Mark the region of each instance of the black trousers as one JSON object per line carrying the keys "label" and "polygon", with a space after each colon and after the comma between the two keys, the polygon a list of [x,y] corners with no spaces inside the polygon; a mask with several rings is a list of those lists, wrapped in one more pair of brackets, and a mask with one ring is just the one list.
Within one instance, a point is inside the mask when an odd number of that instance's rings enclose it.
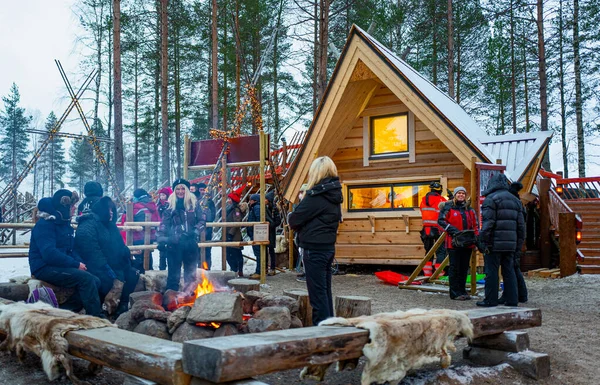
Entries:
{"label": "black trousers", "polygon": [[186,286],[190,283],[194,282],[196,278],[196,270],[198,263],[198,246],[194,247],[193,244],[186,247],[186,245],[178,245],[168,246],[167,251],[167,260],[168,264],[167,275],[167,289],[179,291],[179,285],[181,277],[181,268],[183,263],[184,275],[184,281]]}
{"label": "black trousers", "polygon": [[313,309],[312,321],[315,327],[318,323],[326,319],[334,316],[332,289],[332,264],[335,254],[334,250],[330,251],[312,250],[304,249],[304,263],[306,275],[306,281],[309,298],[310,303]]}
{"label": "black trousers", "polygon": [[520,266],[520,252],[516,252],[514,262],[514,267],[516,278],[517,285],[518,301],[521,302],[527,302],[528,298],[528,292],[527,288]]}
{"label": "black trousers", "polygon": [[[270,269],[275,271],[276,265],[276,261],[275,246],[270,244],[267,247],[266,259],[270,262]],[[255,274],[260,274],[261,267],[260,254],[260,245],[253,245],[252,248],[257,261]]]}
{"label": "black trousers", "polygon": [[226,247],[226,258],[227,262],[230,267],[231,271],[238,272],[243,272],[243,260],[242,249],[235,247]]}
{"label": "black trousers", "polygon": [[470,264],[470,260],[472,249],[468,248],[454,248],[452,249],[448,249],[449,259],[449,264],[448,273],[450,288],[449,292],[452,299],[462,295],[467,295],[466,288],[465,290],[467,275]]}
{"label": "black trousers", "polygon": [[514,265],[514,252],[493,252],[484,256],[484,268],[486,276],[485,285],[485,301],[493,305],[498,305],[498,291],[499,281],[498,270],[501,266],[504,285],[504,297],[507,305],[514,306],[518,305],[517,290],[517,283]]}
{"label": "black trousers", "polygon": [[[426,254],[431,249],[439,237],[439,232],[430,230],[430,235],[427,235],[424,227],[421,231],[421,239],[423,243]],[[436,251],[436,259],[435,263],[439,264],[443,262],[446,256],[446,247],[444,241]]]}
{"label": "black trousers", "polygon": [[[99,293],[101,283],[100,279],[88,272],[74,268],[70,268],[46,266],[36,272],[34,276],[38,279],[60,287],[75,288],[77,296],[81,303],[77,304],[70,304],[76,306],[83,307],[88,315],[97,316],[101,316],[101,307]],[[69,310],[75,310],[71,305]]]}

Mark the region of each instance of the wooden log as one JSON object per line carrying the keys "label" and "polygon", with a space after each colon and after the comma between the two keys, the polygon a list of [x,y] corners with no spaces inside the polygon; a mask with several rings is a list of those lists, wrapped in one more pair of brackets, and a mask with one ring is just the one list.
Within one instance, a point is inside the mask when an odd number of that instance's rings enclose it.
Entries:
{"label": "wooden log", "polygon": [[200,378],[218,383],[248,378],[261,374],[342,360],[357,358],[362,355],[362,347],[368,342],[368,332],[362,329],[346,327],[309,327],[303,328],[216,338],[205,340],[188,341],[184,343],[183,354],[183,367],[185,372]]}
{"label": "wooden log", "polygon": [[115,328],[103,328],[82,331],[75,331],[67,333],[66,338],[69,343],[69,353],[77,357],[155,382],[159,384],[188,385],[192,378],[182,371],[182,345],[177,343]]}
{"label": "wooden log", "polygon": [[516,330],[534,327],[541,326],[542,322],[542,315],[540,309],[517,308],[508,308],[497,307],[493,308],[488,308],[468,310],[465,312],[473,324],[474,338],[502,333],[505,331]]}
{"label": "wooden log", "polygon": [[5,283],[0,283],[0,297],[8,300],[17,301],[24,301],[28,299],[29,293],[29,288],[27,284]]}
{"label": "wooden log", "polygon": [[520,331],[512,331],[508,332],[504,332],[500,334],[486,336],[474,339],[470,343],[471,346],[504,351],[509,352],[521,352],[529,349],[530,344],[528,332]]}
{"label": "wooden log", "polygon": [[466,347],[463,352],[463,357],[479,365],[494,366],[503,363],[508,363],[516,370],[523,375],[537,380],[549,377],[550,373],[550,362],[548,354],[534,352],[529,350],[517,353],[507,352],[498,350],[475,347]]}
{"label": "wooden log", "polygon": [[367,297],[359,296],[337,296],[335,299],[335,313],[337,317],[350,318],[366,315],[371,315],[371,299]]}
{"label": "wooden log", "polygon": [[29,253],[27,252],[23,252],[19,253],[0,253],[0,259],[5,258],[24,258],[29,256]]}
{"label": "wooden log", "polygon": [[256,280],[241,278],[235,278],[237,279],[232,279],[228,281],[228,285],[235,289],[237,292],[244,293],[254,290],[255,291],[260,291],[260,281]]}
{"label": "wooden log", "polygon": [[301,289],[290,289],[288,290],[284,290],[284,295],[297,299],[299,304],[299,317],[304,327],[313,326],[312,321],[312,307],[310,303],[307,290]]}
{"label": "wooden log", "polygon": [[561,276],[566,277],[575,274],[577,271],[577,259],[576,230],[575,226],[576,222],[576,214],[571,212],[572,213],[559,213],[559,223],[560,235],[559,239],[560,247],[560,261],[559,263]]}

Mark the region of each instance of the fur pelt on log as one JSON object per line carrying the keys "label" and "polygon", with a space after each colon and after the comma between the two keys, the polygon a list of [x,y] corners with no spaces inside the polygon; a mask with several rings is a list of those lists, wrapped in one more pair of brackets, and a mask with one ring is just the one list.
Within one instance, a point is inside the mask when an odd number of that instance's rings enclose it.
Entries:
{"label": "fur pelt on log", "polygon": [[435,310],[412,309],[408,311],[400,311],[346,319],[342,318],[331,318],[321,322],[318,326],[352,326],[369,330],[370,342],[364,346],[363,353],[367,359],[361,380],[362,385],[368,385],[374,383],[398,383],[406,374],[409,369],[417,368],[427,363],[435,362],[439,360],[444,368],[450,366],[451,358],[448,352],[456,350],[453,340],[460,334],[469,338],[473,337],[472,323],[464,312],[443,309]]}
{"label": "fur pelt on log", "polygon": [[0,350],[15,350],[20,361],[24,356],[25,351],[32,352],[41,358],[44,370],[50,382],[59,377],[59,362],[65,368],[67,376],[74,384],[87,384],[87,382],[79,380],[74,374],[71,358],[68,354],[68,343],[65,337],[67,332],[72,331],[114,326],[109,321],[91,316],[77,314],[70,311],[55,308],[43,302],[28,304],[21,302],[17,302],[9,304],[0,304],[0,328],[7,333],[7,337],[0,345]]}

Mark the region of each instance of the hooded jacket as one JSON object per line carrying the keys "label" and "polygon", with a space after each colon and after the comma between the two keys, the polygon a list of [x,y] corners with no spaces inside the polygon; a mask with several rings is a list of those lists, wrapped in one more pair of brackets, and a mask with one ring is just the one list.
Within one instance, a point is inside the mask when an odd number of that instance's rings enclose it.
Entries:
{"label": "hooded jacket", "polygon": [[[452,240],[460,231],[467,230],[474,230],[476,236],[479,232],[479,226],[476,213],[467,201],[463,202],[456,202],[452,200],[443,204],[441,208],[438,220],[438,224],[443,231],[447,232],[445,243],[447,249],[453,249]],[[474,244],[468,248],[475,248]]]}
{"label": "hooded jacket", "polygon": [[81,260],[74,250],[74,240],[73,235],[74,231],[69,222],[58,219],[59,215],[53,205],[52,198],[42,198],[38,204],[38,221],[32,230],[29,252],[29,262],[31,274],[34,275],[43,268],[47,266],[51,266],[67,268],[78,268]]}
{"label": "hooded jacket", "polygon": [[[139,198],[134,199],[133,212],[134,222],[145,222],[145,214],[148,213],[151,215],[150,221],[155,222],[159,222],[161,219],[158,209],[157,205],[154,203],[149,195],[145,195]],[[133,241],[135,242],[144,241],[144,231],[133,231]],[[152,228],[151,233],[151,241],[155,242],[157,238],[156,235],[156,230]]]}
{"label": "hooded jacket", "polygon": [[481,194],[486,197],[482,206],[482,227],[480,233],[480,241],[492,252],[513,252],[520,251],[525,238],[525,227],[524,218],[522,214],[523,208],[520,200],[513,195],[509,190],[508,180],[504,174],[495,174],[490,180],[486,190]]}
{"label": "hooded jacket", "polygon": [[299,246],[311,250],[324,250],[329,251],[335,249],[337,230],[342,217],[341,212],[341,203],[343,202],[342,189],[338,176],[324,179],[307,191],[305,197],[298,205],[294,211],[289,214],[288,221],[290,227],[298,232]]}
{"label": "hooded jacket", "polygon": [[79,205],[77,210],[79,215],[83,213],[83,212],[91,210],[91,207],[97,202],[98,202],[103,195],[103,189],[100,183],[94,181],[90,181],[85,184],[84,188],[84,192],[85,198]]}
{"label": "hooded jacket", "polygon": [[175,247],[179,245],[181,241],[190,242],[198,242],[200,232],[204,230],[207,214],[197,203],[195,209],[189,211],[182,208],[169,208],[164,211],[158,233],[158,243],[167,243],[170,247]]}

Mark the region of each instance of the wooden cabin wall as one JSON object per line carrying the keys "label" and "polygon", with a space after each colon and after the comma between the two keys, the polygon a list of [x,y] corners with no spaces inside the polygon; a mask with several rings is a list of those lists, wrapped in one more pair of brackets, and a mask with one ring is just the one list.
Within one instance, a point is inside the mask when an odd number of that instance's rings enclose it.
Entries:
{"label": "wooden cabin wall", "polygon": [[[448,189],[453,189],[458,186],[463,186],[470,190],[470,172],[448,148],[415,115],[415,162],[410,164],[408,158],[371,162],[367,167],[363,167],[363,117],[408,111],[406,107],[387,87],[382,85],[374,94],[364,111],[355,121],[352,128],[340,144],[333,158],[342,182],[366,180],[375,182],[379,179],[423,177],[424,181],[431,177],[446,176]],[[339,229],[336,250],[336,259],[341,263],[361,263],[405,265],[418,263],[425,254],[419,235],[422,225],[419,210],[378,213],[375,219],[374,233],[366,212],[348,214],[344,205],[344,220]],[[405,221],[403,215],[408,216],[409,232],[407,235]]]}

